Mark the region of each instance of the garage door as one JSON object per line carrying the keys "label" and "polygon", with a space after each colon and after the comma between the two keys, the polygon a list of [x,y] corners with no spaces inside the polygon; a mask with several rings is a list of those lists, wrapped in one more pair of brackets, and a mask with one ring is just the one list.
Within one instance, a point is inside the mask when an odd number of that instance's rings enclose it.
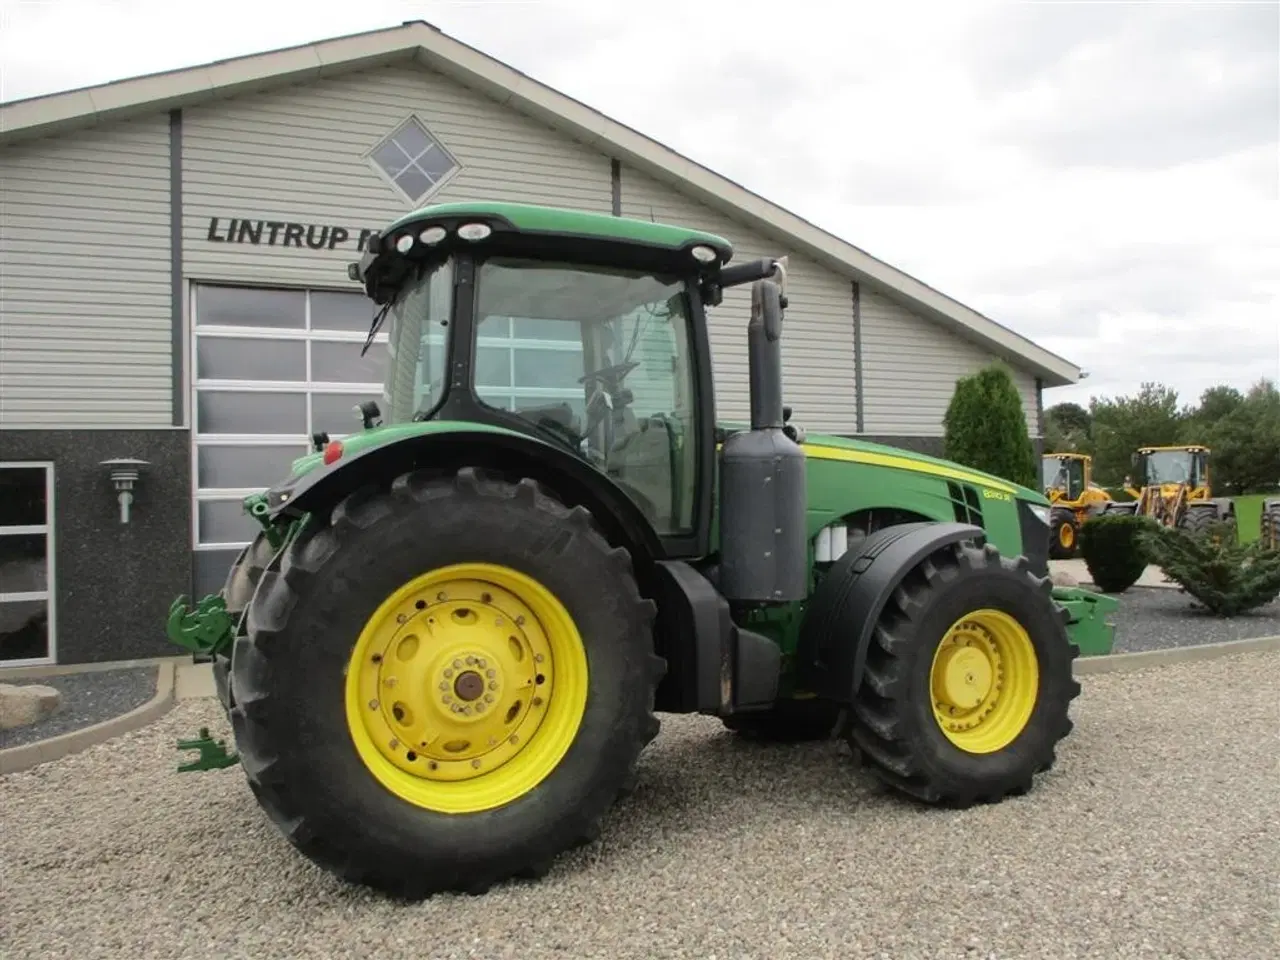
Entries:
{"label": "garage door", "polygon": [[195,491],[196,591],[200,594],[220,587],[231,562],[256,531],[254,522],[241,511],[241,499],[288,474],[291,461],[308,452],[311,433],[325,430],[337,439],[357,426],[352,409],[358,402],[381,397],[386,334],[362,359],[359,353],[372,319],[373,304],[357,292],[199,285],[193,293],[193,472]]}

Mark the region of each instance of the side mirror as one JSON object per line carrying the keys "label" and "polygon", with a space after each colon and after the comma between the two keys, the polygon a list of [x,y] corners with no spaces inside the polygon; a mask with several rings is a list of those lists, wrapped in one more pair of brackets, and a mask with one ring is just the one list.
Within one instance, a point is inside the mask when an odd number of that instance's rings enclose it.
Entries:
{"label": "side mirror", "polygon": [[1136,452],[1132,453],[1130,458],[1131,466],[1136,467],[1138,466],[1140,458],[1140,454]]}

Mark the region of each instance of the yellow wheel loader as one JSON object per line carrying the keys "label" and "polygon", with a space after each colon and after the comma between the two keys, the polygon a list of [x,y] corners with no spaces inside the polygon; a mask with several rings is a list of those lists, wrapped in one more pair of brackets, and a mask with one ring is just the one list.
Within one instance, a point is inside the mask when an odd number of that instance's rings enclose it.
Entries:
{"label": "yellow wheel loader", "polygon": [[1042,472],[1044,491],[1052,506],[1050,522],[1051,528],[1050,557],[1056,559],[1072,558],[1078,551],[1079,529],[1090,516],[1101,513],[1112,498],[1108,491],[1092,481],[1092,457],[1080,453],[1061,452],[1045,454],[1042,458]]}
{"label": "yellow wheel loader", "polygon": [[1134,485],[1126,481],[1125,488],[1136,500],[1128,503],[1107,503],[1104,512],[1127,512],[1149,517],[1164,525],[1199,532],[1218,521],[1236,526],[1235,504],[1229,498],[1213,498],[1209,466],[1210,449],[1199,445],[1142,447],[1133,455]]}

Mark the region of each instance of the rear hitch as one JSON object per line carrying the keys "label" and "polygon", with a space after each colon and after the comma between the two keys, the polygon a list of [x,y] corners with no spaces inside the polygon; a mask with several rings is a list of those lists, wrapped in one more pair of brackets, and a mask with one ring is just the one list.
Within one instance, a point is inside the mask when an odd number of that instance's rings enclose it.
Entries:
{"label": "rear hitch", "polygon": [[208,727],[201,727],[197,738],[177,741],[178,750],[199,750],[199,757],[177,767],[178,772],[192,772],[226,768],[238,763],[240,758],[237,753],[228,754],[224,740],[213,741]]}
{"label": "rear hitch", "polygon": [[198,655],[210,656],[221,652],[229,647],[234,639],[234,622],[226,607],[225,598],[218,594],[211,594],[201,599],[189,612],[187,608],[188,598],[184,595],[175,599],[170,608],[166,624],[166,634],[171,642]]}

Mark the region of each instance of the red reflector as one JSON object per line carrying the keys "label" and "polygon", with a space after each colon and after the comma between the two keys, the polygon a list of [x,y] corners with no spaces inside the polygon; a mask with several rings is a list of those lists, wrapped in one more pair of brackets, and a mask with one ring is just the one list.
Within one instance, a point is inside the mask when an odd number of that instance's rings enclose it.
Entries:
{"label": "red reflector", "polygon": [[323,454],[323,461],[326,466],[339,460],[343,454],[343,447],[341,441],[332,441],[325,446]]}

